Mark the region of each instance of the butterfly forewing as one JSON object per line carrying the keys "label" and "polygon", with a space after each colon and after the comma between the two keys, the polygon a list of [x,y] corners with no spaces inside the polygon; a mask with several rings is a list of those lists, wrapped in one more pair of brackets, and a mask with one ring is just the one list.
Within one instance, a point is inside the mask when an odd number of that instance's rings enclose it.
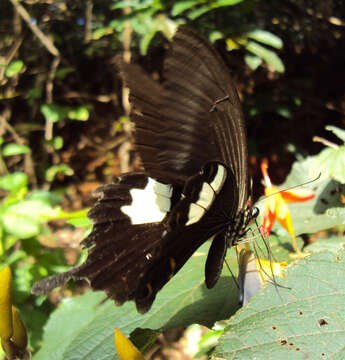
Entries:
{"label": "butterfly forewing", "polygon": [[[187,28],[180,28],[175,37],[164,68],[165,89],[162,108],[166,125],[160,137],[159,143],[161,148],[159,159],[163,166],[174,171],[182,171],[191,175],[197,171],[207,162],[211,160],[217,160],[229,166],[233,171],[239,190],[240,207],[245,207],[248,195],[247,147],[244,120],[238,96],[227,67],[213,46]],[[184,133],[185,128],[189,129]]]}

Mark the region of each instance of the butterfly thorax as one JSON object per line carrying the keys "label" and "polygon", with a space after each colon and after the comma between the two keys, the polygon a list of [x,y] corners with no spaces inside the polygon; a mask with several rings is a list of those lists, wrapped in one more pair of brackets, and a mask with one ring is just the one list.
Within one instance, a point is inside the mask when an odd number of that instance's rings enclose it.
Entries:
{"label": "butterfly thorax", "polygon": [[240,209],[237,214],[232,221],[228,223],[225,235],[226,240],[228,247],[234,246],[238,244],[241,239],[245,237],[248,231],[248,226],[251,222],[253,220],[257,217],[259,213],[258,208],[249,205],[244,209]]}

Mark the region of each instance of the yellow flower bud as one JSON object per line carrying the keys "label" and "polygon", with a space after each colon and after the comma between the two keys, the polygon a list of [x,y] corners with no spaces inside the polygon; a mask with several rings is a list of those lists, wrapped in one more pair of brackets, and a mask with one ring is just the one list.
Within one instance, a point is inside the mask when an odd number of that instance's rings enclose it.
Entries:
{"label": "yellow flower bud", "polygon": [[5,266],[0,272],[0,337],[4,340],[9,340],[12,336],[13,332],[12,321],[12,316],[11,305],[12,307],[11,298],[11,271],[9,267]]}
{"label": "yellow flower bud", "polygon": [[27,340],[28,342],[26,329],[22,321],[19,313],[17,309],[13,306],[12,305],[12,310],[13,330],[13,334],[11,339],[14,344],[20,349],[25,350],[27,346]]}

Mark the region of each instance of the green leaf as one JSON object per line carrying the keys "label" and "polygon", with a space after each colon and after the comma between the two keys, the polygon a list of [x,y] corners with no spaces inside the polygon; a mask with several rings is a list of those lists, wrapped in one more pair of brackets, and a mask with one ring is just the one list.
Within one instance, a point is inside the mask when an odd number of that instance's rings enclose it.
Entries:
{"label": "green leaf", "polygon": [[61,203],[62,201],[61,197],[55,193],[43,190],[34,190],[36,191],[32,191],[26,198],[26,200],[38,200],[44,203],[49,205]]}
{"label": "green leaf", "polygon": [[104,36],[109,35],[113,33],[113,29],[109,27],[101,27],[103,28],[99,28],[94,31],[93,31],[92,35],[92,39],[94,40],[98,40]]}
{"label": "green leaf", "polygon": [[69,74],[76,71],[77,70],[73,67],[67,67],[60,69],[56,72],[55,77],[59,79],[63,79]]}
{"label": "green leaf", "polygon": [[159,331],[155,331],[148,329],[143,329],[137,328],[132,332],[130,336],[130,340],[136,347],[141,353],[145,353],[155,342],[160,334],[160,332]]}
{"label": "green leaf", "polygon": [[275,359],[339,359],[345,359],[345,350],[344,346],[345,328],[345,276],[345,256],[343,248],[337,255],[327,252],[318,253],[297,262],[288,267],[286,277],[278,281],[281,286],[277,288],[269,282],[253,297],[246,307],[242,309],[232,318],[213,355],[218,358],[243,360],[254,359],[260,360]]}
{"label": "green leaf", "polygon": [[283,43],[281,39],[272,33],[261,29],[256,29],[246,34],[247,37],[257,41],[266,45],[268,45],[277,49],[282,49],[283,45]]}
{"label": "green leaf", "polygon": [[218,7],[232,6],[237,4],[243,2],[243,0],[217,0],[212,3],[213,6]]}
{"label": "green leaf", "polygon": [[319,153],[318,157],[319,171],[325,174],[327,174],[331,177],[343,184],[345,183],[345,145],[335,148],[328,147],[324,149]]}
{"label": "green leaf", "polygon": [[26,174],[22,172],[15,172],[11,174],[10,174],[0,177],[0,188],[13,192],[14,191],[18,191],[21,189],[26,187],[28,182],[28,178]]}
{"label": "green leaf", "polygon": [[42,92],[40,88],[39,87],[35,87],[30,89],[26,92],[26,93],[29,103],[32,104],[33,100],[41,98],[42,94]]}
{"label": "green leaf", "polygon": [[[103,302],[105,294],[101,292],[90,292],[72,299],[64,299],[57,310],[52,315],[46,326],[41,350],[34,356],[34,360],[41,360],[49,358],[51,360],[79,360],[83,359],[94,360],[99,359],[108,360],[115,358],[113,333],[115,325],[127,336],[137,328],[157,330],[171,329],[182,325],[187,326],[194,323],[203,324],[210,327],[217,320],[226,319],[238,309],[238,288],[225,265],[221,278],[213,289],[207,289],[204,283],[204,270],[207,252],[210,246],[209,242],[200,247],[186,264],[169,282],[158,294],[151,310],[143,315],[138,314],[133,303],[127,303],[120,307],[116,307],[112,301]],[[272,239],[271,244],[273,255],[278,261],[289,260],[289,248],[290,240],[288,236],[286,239]],[[237,258],[234,248],[227,253],[227,261],[236,276],[237,268]],[[137,343],[137,331],[132,335],[136,345],[142,348],[146,345]],[[68,332],[61,331],[68,326]]]}
{"label": "green leaf", "polygon": [[214,10],[209,6],[207,4],[189,12],[188,17],[190,20],[194,20],[204,14],[212,10]]}
{"label": "green leaf", "polygon": [[12,77],[18,74],[22,69],[24,65],[23,61],[19,60],[17,60],[12,62],[11,62],[6,69],[5,74],[8,77]]}
{"label": "green leaf", "polygon": [[276,53],[252,41],[248,41],[248,42],[245,46],[247,50],[248,51],[261,58],[265,61],[277,71],[281,73],[285,71],[285,69],[284,65],[281,60],[277,55]]}
{"label": "green leaf", "polygon": [[2,151],[3,156],[11,156],[29,153],[31,151],[29,147],[24,145],[18,144],[9,144],[5,146],[4,147]]}
{"label": "green leaf", "polygon": [[63,148],[64,142],[63,138],[59,136],[57,136],[53,138],[53,146],[55,150],[59,150]]}
{"label": "green leaf", "polygon": [[60,164],[58,165],[54,165],[50,167],[46,170],[46,176],[45,176],[47,181],[52,182],[57,174],[60,173],[67,176],[72,176],[74,173],[73,169],[66,164]]}
{"label": "green leaf", "polygon": [[[242,2],[244,0],[215,0],[217,1],[213,1],[206,5],[203,5],[196,9],[189,12],[188,17],[189,19],[194,20],[204,14],[215,9],[222,7],[234,6],[235,5]],[[199,3],[201,3],[200,0]]]}
{"label": "green leaf", "polygon": [[224,332],[224,330],[215,330],[211,329],[207,333],[203,335],[199,342],[198,347],[199,349],[198,353],[193,357],[198,358],[207,354],[210,350],[218,344],[218,341],[221,336]]}
{"label": "green leaf", "polygon": [[262,63],[262,59],[254,55],[248,54],[246,54],[245,57],[245,61],[248,66],[253,70],[255,71]]}
{"label": "green leaf", "polygon": [[87,121],[89,118],[89,111],[87,107],[85,106],[80,106],[76,108],[69,110],[67,114],[68,118],[72,120]]}
{"label": "green leaf", "polygon": [[179,15],[185,11],[200,3],[200,1],[198,0],[192,0],[186,1],[182,0],[184,1],[178,1],[174,3],[171,13],[172,16],[176,16]]}
{"label": "green leaf", "polygon": [[43,104],[39,107],[41,112],[44,116],[47,121],[56,122],[57,122],[66,118],[67,114],[67,110],[63,108],[63,107],[56,104]]}
{"label": "green leaf", "polygon": [[333,236],[334,237],[326,238],[318,238],[318,240],[310,245],[309,245],[304,249],[308,252],[314,252],[312,253],[328,251],[333,253],[336,254],[342,249],[340,248],[344,248],[345,241],[345,237],[341,237]]}
{"label": "green leaf", "polygon": [[12,205],[8,206],[6,213],[18,214],[27,216],[28,217],[32,217],[36,221],[42,221],[44,216],[49,216],[53,212],[53,208],[50,204],[43,200],[35,198],[37,199],[26,199]]}
{"label": "green leaf", "polygon": [[[140,2],[139,0],[129,0],[127,1],[116,1],[114,5],[110,8],[113,10],[129,8],[130,7],[137,10],[138,8],[140,9],[144,7],[146,7],[148,6],[144,4],[146,3],[147,4],[148,2],[143,0],[143,1]],[[153,4],[152,3],[152,1],[149,1],[149,3]]]}
{"label": "green leaf", "polygon": [[292,115],[290,109],[286,106],[278,104],[276,107],[276,110],[279,115],[288,119],[291,119]]}
{"label": "green leaf", "polygon": [[326,126],[325,129],[330,131],[339,138],[345,143],[345,130],[339,128],[334,126]]}
{"label": "green leaf", "polygon": [[217,31],[214,31],[210,32],[209,37],[210,42],[214,43],[215,42],[218,40],[223,39],[224,39],[224,34],[222,32],[215,30]]}
{"label": "green leaf", "polygon": [[72,218],[70,219],[66,222],[76,227],[84,227],[86,228],[91,226],[92,224],[92,222],[88,217],[84,216],[86,217]]}
{"label": "green leaf", "polygon": [[2,218],[4,229],[8,233],[17,237],[21,239],[26,239],[38,235],[40,232],[40,224],[38,220],[33,218],[30,216],[23,215],[15,213],[8,212],[4,214]]}
{"label": "green leaf", "polygon": [[[116,325],[127,337],[135,328],[149,328],[153,330],[171,329],[183,325],[199,323],[209,326],[218,320],[227,318],[238,309],[238,295],[236,286],[226,267],[222,276],[214,288],[209,290],[204,283],[204,268],[209,244],[204,244],[192,257],[178,274],[172,278],[166,286],[159,292],[151,310],[144,315],[138,314],[133,303],[127,303],[120,307],[116,307],[112,301],[101,302],[105,297],[105,293],[91,292],[73,299],[65,299],[51,317],[47,324],[42,344],[42,349],[35,355],[34,360],[41,360],[45,359],[56,360],[61,359],[68,360],[75,359],[102,360],[115,359],[113,332]],[[234,249],[227,258],[232,269],[236,269],[237,263]]]}

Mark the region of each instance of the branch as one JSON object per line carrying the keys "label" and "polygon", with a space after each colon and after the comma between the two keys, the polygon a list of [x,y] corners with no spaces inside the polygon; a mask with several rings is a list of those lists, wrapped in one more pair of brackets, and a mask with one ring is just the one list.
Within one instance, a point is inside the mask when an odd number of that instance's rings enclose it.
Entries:
{"label": "branch", "polygon": [[4,65],[7,65],[0,68],[0,85],[4,77],[5,69],[6,71],[6,66],[10,63],[14,57],[23,41],[23,37],[18,37],[15,42],[9,51],[9,52],[3,61]]}
{"label": "branch", "polygon": [[312,140],[315,142],[319,142],[323,144],[328,147],[330,147],[334,149],[339,149],[339,146],[338,145],[323,138],[316,136],[314,136]]}
{"label": "branch", "polygon": [[[124,126],[124,131],[127,136],[127,138],[120,147],[118,152],[120,163],[121,172],[123,173],[129,171],[130,160],[131,138],[131,124],[127,122]],[[131,44],[132,29],[131,25],[129,21],[125,22],[124,35],[124,39],[123,44],[124,50],[123,55],[124,61],[129,63],[131,58],[130,44]],[[125,115],[129,117],[130,111],[129,94],[129,90],[127,87],[123,87],[122,91],[123,107],[125,111]],[[124,8],[124,14],[128,14],[132,10],[129,8]]]}
{"label": "branch", "polygon": [[54,45],[52,41],[40,30],[38,26],[31,21],[31,17],[30,16],[24,7],[20,4],[19,4],[17,0],[10,0],[12,4],[15,8],[19,14],[26,23],[31,30],[51,54],[56,57],[60,57],[60,54],[58,50]]}
{"label": "branch", "polygon": [[[46,103],[50,105],[53,101],[53,92],[54,80],[57,68],[60,62],[60,57],[55,57],[53,60],[48,74],[46,86]],[[45,131],[45,139],[49,141],[50,140],[52,139],[53,135],[53,122],[49,119],[46,120]]]}
{"label": "branch", "polygon": [[85,26],[84,41],[85,43],[89,43],[91,41],[92,37],[92,17],[93,5],[92,0],[88,0],[86,1],[85,18]]}

